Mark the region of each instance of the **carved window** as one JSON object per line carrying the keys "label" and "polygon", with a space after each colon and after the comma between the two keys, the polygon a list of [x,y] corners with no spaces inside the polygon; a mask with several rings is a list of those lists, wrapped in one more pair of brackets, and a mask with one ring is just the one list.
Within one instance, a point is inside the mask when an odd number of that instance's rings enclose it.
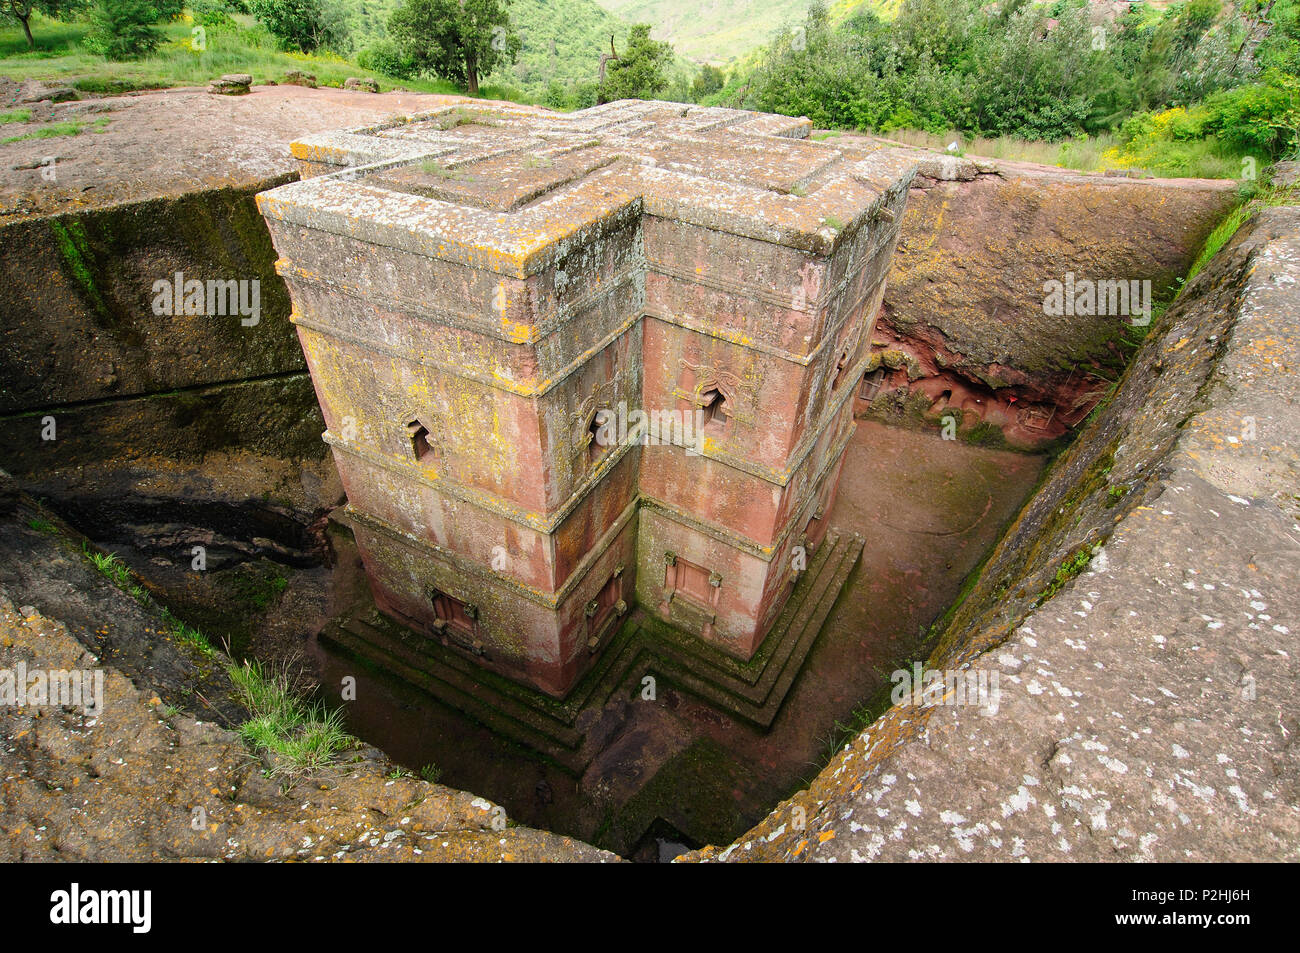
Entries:
{"label": "carved window", "polygon": [[807,554],[811,555],[816,549],[821,540],[824,533],[823,526],[824,513],[819,509],[809,518],[804,531],[804,543]]}
{"label": "carved window", "polygon": [[406,425],[406,431],[413,455],[417,461],[426,462],[432,460],[432,448],[429,440],[430,432],[418,419],[412,419]]}
{"label": "carved window", "polygon": [[706,606],[714,604],[717,589],[720,584],[720,577],[704,568],[678,557],[666,567],[665,586],[676,595],[683,595],[693,601]]}
{"label": "carved window", "polygon": [[843,380],[845,372],[850,361],[850,354],[847,347],[841,354],[836,364],[834,376],[832,382],[832,390],[838,390]]}
{"label": "carved window", "polygon": [[867,401],[872,401],[880,389],[882,385],[884,377],[884,369],[882,368],[865,374],[861,381],[858,397]]}
{"label": "carved window", "polygon": [[724,429],[730,415],[730,409],[727,404],[726,396],[719,390],[715,388],[704,391],[701,395],[704,427],[717,431]]}
{"label": "carved window", "polygon": [[474,635],[477,612],[475,607],[437,590],[433,590],[431,597],[435,617],[450,634]]}
{"label": "carved window", "polygon": [[588,426],[589,443],[587,448],[589,462],[594,463],[600,459],[608,448],[601,443],[600,433],[601,427],[601,416],[598,411],[592,418]]}
{"label": "carved window", "polygon": [[586,613],[589,620],[588,631],[589,635],[588,648],[594,651],[604,633],[607,624],[627,610],[626,604],[621,598],[621,567],[607,581],[594,599],[587,604]]}

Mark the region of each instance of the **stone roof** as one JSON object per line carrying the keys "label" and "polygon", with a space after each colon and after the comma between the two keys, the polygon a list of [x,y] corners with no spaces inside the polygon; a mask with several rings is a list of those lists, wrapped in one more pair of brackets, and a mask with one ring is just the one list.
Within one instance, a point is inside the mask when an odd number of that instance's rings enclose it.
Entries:
{"label": "stone roof", "polygon": [[912,161],[868,142],[832,144],[807,140],[809,121],[739,110],[642,101],[620,101],[567,115],[505,104],[457,105],[374,126],[305,137],[291,147],[310,177],[260,196],[264,215],[522,278],[537,271],[578,242],[584,242],[627,214],[651,214],[826,255],[906,185]]}

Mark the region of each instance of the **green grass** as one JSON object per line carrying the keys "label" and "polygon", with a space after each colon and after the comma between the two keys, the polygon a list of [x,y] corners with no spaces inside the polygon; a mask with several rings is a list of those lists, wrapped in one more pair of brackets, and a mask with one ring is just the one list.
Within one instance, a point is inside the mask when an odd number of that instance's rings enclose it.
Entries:
{"label": "green grass", "polygon": [[1300,204],[1300,188],[1294,186],[1290,188],[1266,188],[1256,192],[1232,210],[1207,238],[1205,245],[1191,267],[1181,287],[1185,289],[1192,280],[1232,238],[1240,227],[1259,209],[1272,206]]}
{"label": "green grass", "polygon": [[[69,137],[78,135],[86,128],[87,124],[74,120],[69,120],[38,127],[34,130],[24,133],[0,139],[0,144],[6,144],[19,141],[45,139],[60,137]],[[102,117],[90,124],[94,132],[103,132],[111,120],[107,117]]]}
{"label": "green grass", "polygon": [[1059,567],[1052,580],[1034,602],[1035,609],[1049,600],[1071,580],[1081,573],[1089,564],[1094,554],[1094,544],[1084,544],[1068,556]]}
{"label": "green grass", "polygon": [[901,129],[882,134],[885,138],[945,153],[950,142],[958,141],[960,153],[994,159],[1029,162],[1080,171],[1098,171],[1107,167],[1102,157],[1106,151],[1118,145],[1118,138],[1110,135],[1068,140],[1058,143],[1028,140],[1010,137],[980,137],[968,138],[957,132],[951,131],[940,135],[917,130]]}
{"label": "green grass", "polygon": [[12,123],[25,123],[31,120],[31,110],[27,109],[20,109],[0,114],[0,125]]}
{"label": "green grass", "polygon": [[1126,156],[1120,137],[1112,134],[1070,139],[1055,143],[1006,137],[989,138],[981,137],[967,138],[956,132],[939,135],[918,130],[894,130],[882,136],[910,145],[944,152],[949,142],[958,141],[961,154],[1011,161],[1021,161],[1085,172],[1113,170],[1164,177],[1231,179],[1240,176],[1242,167],[1241,156],[1226,150],[1214,139],[1162,143],[1137,157]]}
{"label": "green grass", "polygon": [[[89,27],[83,22],[62,23],[37,17],[32,20],[36,49],[28,52],[20,27],[0,28],[0,74],[19,81],[34,79],[51,84],[71,85],[87,93],[117,93],[143,89],[200,86],[225,73],[250,73],[256,83],[282,80],[286,71],[296,69],[315,74],[320,85],[340,87],[348,76],[377,78],[383,91],[399,85],[415,91],[464,95],[453,84],[439,80],[395,81],[372,71],[364,70],[346,58],[328,52],[310,55],[280,51],[274,39],[251,17],[236,14],[237,28],[207,28],[207,50],[197,52],[190,47],[192,22],[186,17],[161,27],[165,40],[154,54],[137,60],[114,62],[86,51],[80,44]],[[512,98],[511,89],[487,84],[481,91],[483,99]]]}
{"label": "green grass", "polygon": [[249,568],[248,572],[239,575],[231,582],[235,597],[255,612],[262,612],[278,600],[288,587],[288,578],[282,574],[274,563],[265,562]]}
{"label": "green grass", "polygon": [[276,757],[272,775],[291,775],[320,768],[334,761],[338,754],[356,745],[356,740],[344,730],[341,710],[328,711],[321,705],[307,703],[303,688],[287,668],[273,668],[256,661],[246,661],[241,665],[230,665],[229,674],[241,702],[251,716],[238,730],[242,739],[254,749],[271,753]]}
{"label": "green grass", "polygon": [[49,521],[39,517],[27,520],[27,524],[31,529],[44,534],[53,534],[58,532],[57,527]]}
{"label": "green grass", "polygon": [[822,740],[822,755],[817,768],[825,766],[845,747],[894,706],[893,696],[896,685],[892,676],[894,672],[901,670],[908,672],[910,677],[916,665],[920,665],[923,678],[929,659],[902,657],[889,666],[877,667],[876,671],[882,679],[882,683],[869,698],[853,710],[844,721],[835,721],[834,729]]}
{"label": "green grass", "polygon": [[167,633],[176,641],[190,646],[207,658],[214,658],[218,654],[208,638],[201,632],[178,619],[166,607],[159,607],[161,616],[167,628]]}
{"label": "green grass", "polygon": [[[249,718],[237,729],[240,736],[253,750],[274,754],[272,775],[292,775],[316,769],[333,761],[339,753],[357,746],[357,740],[345,731],[341,710],[327,711],[322,705],[308,703],[305,687],[285,668],[274,669],[254,660],[237,663],[223,656],[226,670],[239,700],[249,713]],[[191,646],[209,659],[220,655],[203,633],[178,619],[165,607],[157,605],[124,562],[115,554],[96,551],[83,541],[83,553],[99,572],[142,605],[158,612],[165,626],[164,632],[178,642]]]}
{"label": "green grass", "polygon": [[435,160],[425,160],[421,165],[422,171],[430,175],[449,180],[457,180],[462,178],[463,174],[455,170],[447,169]]}
{"label": "green grass", "polygon": [[110,553],[106,554],[90,549],[88,543],[83,543],[83,551],[96,569],[117,587],[126,591],[129,585],[132,585],[132,577],[129,569],[126,565],[116,554]]}

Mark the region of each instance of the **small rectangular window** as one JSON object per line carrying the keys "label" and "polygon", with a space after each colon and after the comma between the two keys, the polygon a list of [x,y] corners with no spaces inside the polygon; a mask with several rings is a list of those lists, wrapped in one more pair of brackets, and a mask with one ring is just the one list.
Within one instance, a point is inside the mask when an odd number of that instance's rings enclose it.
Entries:
{"label": "small rectangular window", "polygon": [[432,603],[435,615],[438,620],[463,632],[472,634],[474,630],[474,616],[467,604],[439,591],[434,591],[432,598]]}
{"label": "small rectangular window", "polygon": [[703,605],[712,605],[715,587],[712,585],[709,571],[678,557],[673,564],[667,567],[666,587]]}

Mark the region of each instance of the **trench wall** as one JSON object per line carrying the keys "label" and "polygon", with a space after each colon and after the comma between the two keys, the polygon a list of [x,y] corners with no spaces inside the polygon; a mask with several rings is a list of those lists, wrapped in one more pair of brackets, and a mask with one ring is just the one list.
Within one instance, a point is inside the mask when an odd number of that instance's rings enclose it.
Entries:
{"label": "trench wall", "polygon": [[[194,191],[177,198],[158,198],[85,211],[29,218],[0,227],[0,443],[3,466],[19,477],[103,460],[153,456],[196,459],[215,449],[244,449],[286,457],[324,457],[319,436],[324,427],[289,316],[290,302],[284,283],[274,272],[274,250],[253,198],[257,192],[295,177],[291,174],[238,187]],[[174,281],[177,273],[190,280],[257,282],[260,311],[255,324],[245,324],[242,315],[155,314],[155,281]],[[53,440],[45,425],[54,418]]]}
{"label": "trench wall", "polygon": [[1073,274],[1079,280],[1149,281],[1154,305],[1169,301],[1210,232],[1239,199],[1235,183],[1229,181],[1144,179],[1075,173],[1027,164],[918,155],[922,164],[910,194],[873,344],[873,361],[859,396],[858,413],[898,424],[933,428],[944,415],[954,414],[962,437],[1028,448],[1049,444],[1080,423],[1119,375],[1145,330],[1131,327],[1126,316],[1050,315],[1044,309],[1044,284]]}
{"label": "trench wall", "polygon": [[969,672],[966,684],[999,685],[998,695],[967,704],[948,686],[932,699],[902,698],[841,751],[811,784],[734,844],[695,853],[701,860],[1296,860],[1300,833],[1300,766],[1292,741],[1300,720],[1294,697],[1300,605],[1294,582],[1300,571],[1300,431],[1294,417],[1300,340],[1295,329],[1300,271],[1300,208],[1295,204],[1260,211],[1195,279],[1155,325],[1114,393],[1061,456],[947,618],[925,667],[941,674]]}

